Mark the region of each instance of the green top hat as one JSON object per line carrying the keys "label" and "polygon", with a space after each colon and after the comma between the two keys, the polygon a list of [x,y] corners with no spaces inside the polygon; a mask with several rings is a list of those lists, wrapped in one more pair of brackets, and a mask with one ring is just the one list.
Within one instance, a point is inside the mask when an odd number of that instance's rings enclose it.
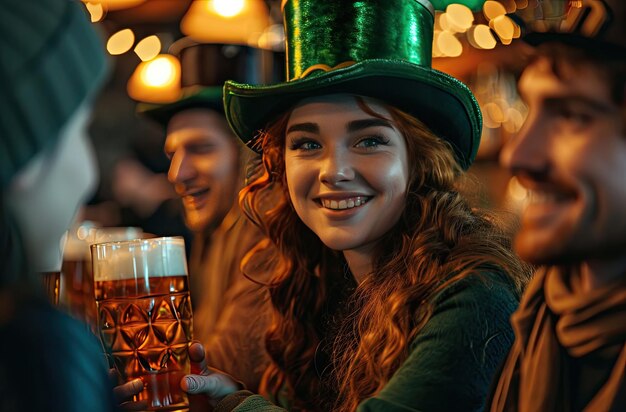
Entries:
{"label": "green top hat", "polygon": [[386,102],[420,119],[439,136],[451,144],[460,165],[467,169],[475,157],[479,144],[482,126],[480,109],[470,90],[458,80],[431,67],[434,14],[432,6],[427,0],[362,0],[358,1],[314,0],[283,0],[283,7],[286,38],[287,82],[265,86],[256,86],[227,81],[224,87],[225,116],[237,135],[256,151],[260,150],[256,136],[275,116],[288,110],[299,100],[316,95],[347,93],[375,98]]}
{"label": "green top hat", "polygon": [[158,104],[140,103],[137,108],[137,112],[150,118],[165,127],[173,116],[180,111],[193,108],[207,108],[223,113],[223,83],[228,79],[236,78],[244,81],[259,82],[264,74],[262,70],[262,55],[265,51],[246,46],[223,44],[198,43],[188,38],[183,38],[174,43],[170,49],[170,53],[178,57],[181,64],[181,91],[180,98],[173,102],[165,104]]}

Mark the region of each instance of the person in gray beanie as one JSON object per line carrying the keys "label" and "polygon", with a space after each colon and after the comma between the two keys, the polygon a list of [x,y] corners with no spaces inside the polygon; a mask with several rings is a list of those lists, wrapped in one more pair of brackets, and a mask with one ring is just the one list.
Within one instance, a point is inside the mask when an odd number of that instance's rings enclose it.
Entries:
{"label": "person in gray beanie", "polygon": [[0,411],[111,411],[114,406],[103,355],[95,337],[89,333],[87,327],[52,307],[44,294],[41,272],[60,270],[62,239],[78,208],[93,188],[97,179],[86,131],[92,100],[105,75],[106,68],[102,45],[91,27],[80,2],[67,0],[0,0],[0,158],[0,354]]}

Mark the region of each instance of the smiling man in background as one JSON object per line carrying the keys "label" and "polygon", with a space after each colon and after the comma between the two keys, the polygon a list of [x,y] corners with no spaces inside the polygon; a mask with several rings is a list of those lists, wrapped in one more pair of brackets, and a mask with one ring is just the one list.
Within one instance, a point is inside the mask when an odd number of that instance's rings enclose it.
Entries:
{"label": "smiling man in background", "polygon": [[[196,44],[184,39],[185,44],[180,53],[183,79],[183,84],[196,84],[204,87],[187,87],[183,98],[170,104],[149,108],[142,113],[167,129],[164,150],[170,161],[168,178],[183,201],[186,224],[194,233],[190,262],[190,287],[194,316],[194,337],[205,345],[209,366],[225,371],[244,383],[247,387],[256,388],[268,359],[264,349],[264,334],[269,318],[269,301],[265,288],[245,277],[240,267],[244,255],[264,237],[242,214],[237,199],[238,193],[244,184],[246,168],[254,152],[240,144],[227,125],[223,112],[221,85],[226,77],[241,77],[250,72],[260,51],[252,48],[214,44]],[[262,283],[267,273],[246,273]]]}
{"label": "smiling man in background", "polygon": [[[523,130],[504,147],[500,160],[529,192],[529,202],[522,214],[522,225],[516,239],[516,250],[522,258],[541,267],[526,291],[519,309],[512,317],[516,340],[494,394],[492,411],[564,411],[577,410],[600,411],[626,410],[626,73],[626,7],[622,1],[595,1],[559,2],[563,8],[563,22],[557,30],[529,34],[525,40],[537,46],[535,58],[524,71],[519,82],[520,93],[529,106],[529,115]],[[559,5],[554,1],[542,5],[554,9]]]}
{"label": "smiling man in background", "polygon": [[[243,258],[250,249],[263,239],[260,231],[243,216],[237,200],[238,192],[244,185],[246,169],[255,153],[242,145],[230,130],[224,117],[222,99],[222,82],[231,76],[241,78],[254,67],[257,50],[252,48],[217,44],[198,44],[186,38],[178,42],[182,71],[183,96],[178,100],[169,104],[157,105],[140,104],[138,110],[142,115],[156,122],[166,130],[164,150],[170,161],[168,178],[183,201],[186,224],[194,233],[189,266],[190,293],[192,298],[194,339],[199,340],[206,349],[206,360],[209,366],[226,372],[249,388],[257,388],[263,372],[269,360],[264,347],[264,334],[270,318],[269,296],[264,286],[249,279],[246,275],[263,284],[271,274],[263,265],[247,265],[245,275],[240,266]],[[119,399],[126,400],[141,390],[141,383],[133,381],[116,388]],[[128,409],[138,409],[139,405],[128,403],[122,406]]]}

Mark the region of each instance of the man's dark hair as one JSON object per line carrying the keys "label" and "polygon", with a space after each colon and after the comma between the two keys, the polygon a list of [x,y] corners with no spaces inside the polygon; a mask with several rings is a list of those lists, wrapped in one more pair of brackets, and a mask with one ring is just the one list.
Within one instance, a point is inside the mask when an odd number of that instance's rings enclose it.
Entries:
{"label": "man's dark hair", "polygon": [[[537,47],[534,59],[547,58],[551,63],[553,73],[558,77],[563,78],[567,77],[565,67],[568,66],[576,67],[584,64],[590,64],[597,68],[603,78],[607,79],[609,84],[609,88],[613,102],[619,105],[626,103],[626,55],[622,58],[609,58],[604,54],[591,50],[580,48],[558,43],[552,42],[542,44]],[[580,79],[580,81],[585,81],[585,79]]]}

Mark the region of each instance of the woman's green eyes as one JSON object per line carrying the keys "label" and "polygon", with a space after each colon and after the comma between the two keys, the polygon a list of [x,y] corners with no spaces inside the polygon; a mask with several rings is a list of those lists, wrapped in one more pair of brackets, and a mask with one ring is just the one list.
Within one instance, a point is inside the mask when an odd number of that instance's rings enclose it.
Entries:
{"label": "woman's green eyes", "polygon": [[300,145],[300,149],[305,150],[313,150],[321,148],[321,145],[317,143],[312,141],[307,141],[309,142],[305,142]]}
{"label": "woman's green eyes", "polygon": [[302,150],[306,151],[313,150],[321,148],[320,144],[312,140],[304,138],[300,139],[294,139],[291,143],[289,147],[292,150]]}
{"label": "woman's green eyes", "polygon": [[370,136],[359,140],[359,142],[354,146],[357,147],[370,148],[374,148],[382,145],[386,145],[390,142],[389,141],[381,136]]}
{"label": "woman's green eyes", "polygon": [[[355,148],[373,149],[388,144],[389,140],[381,136],[368,136],[357,140],[357,141],[354,145]],[[316,141],[309,138],[293,139],[289,146],[290,150],[296,150],[309,151],[321,149],[322,145]]]}

